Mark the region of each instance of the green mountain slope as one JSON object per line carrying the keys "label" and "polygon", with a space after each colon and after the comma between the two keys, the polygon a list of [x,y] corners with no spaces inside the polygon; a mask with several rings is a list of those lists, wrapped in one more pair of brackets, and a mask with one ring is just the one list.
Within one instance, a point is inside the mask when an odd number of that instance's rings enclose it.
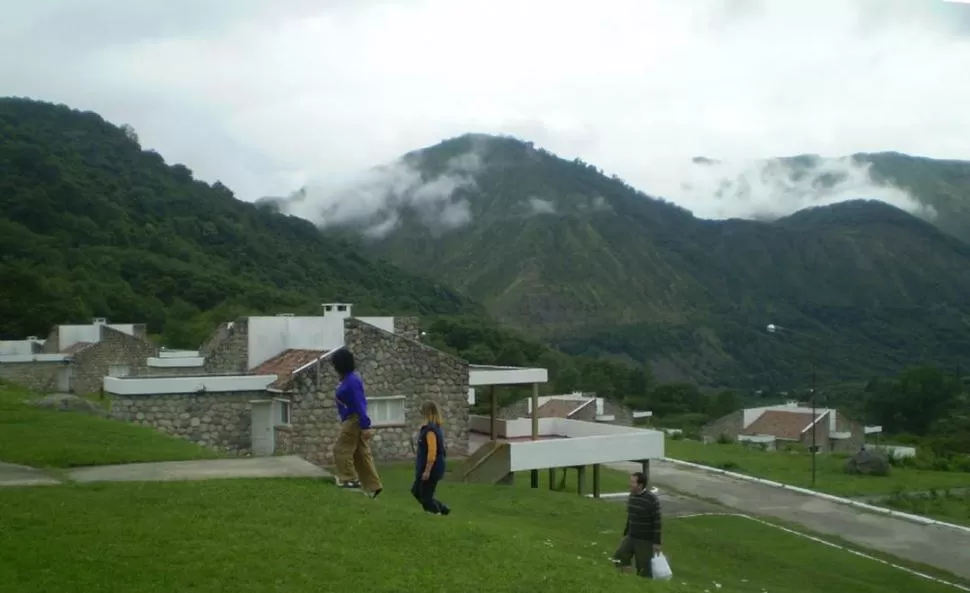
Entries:
{"label": "green mountain slope", "polygon": [[[485,317],[485,308],[441,284],[362,254],[360,246],[319,230],[307,221],[235,199],[227,187],[196,182],[184,165],[167,166],[158,154],[140,149],[132,129],[112,125],[95,114],[23,99],[0,99],[0,340],[47,334],[50,325],[104,316],[117,321],[147,322],[168,346],[196,348],[218,323],[246,313],[318,312],[321,301],[350,301],[358,313],[421,313],[429,343],[478,363],[544,366],[552,371],[554,379],[549,388],[561,392],[596,389],[608,397],[644,397],[650,381],[640,367],[559,353],[538,342],[502,328]],[[519,395],[513,388],[500,390],[504,402]]]}
{"label": "green mountain slope", "polygon": [[[473,151],[481,160],[474,185],[457,189],[453,200],[468,200],[471,222],[451,232],[431,231],[413,213],[401,212],[401,223],[383,238],[370,242],[370,249],[406,268],[440,277],[481,302],[502,322],[528,330],[574,353],[623,355],[635,361],[649,360],[659,379],[690,378],[706,384],[778,385],[807,375],[809,358],[815,358],[824,378],[845,379],[890,373],[919,360],[951,364],[970,353],[970,247],[926,222],[883,203],[856,201],[808,210],[774,222],[700,220],[677,206],[650,197],[580,161],[568,162],[515,139],[463,136],[403,157],[429,180],[462,155]],[[767,322],[801,330],[788,336],[767,335]]]}
{"label": "green mountain slope", "polygon": [[[195,179],[184,165],[168,166],[156,152],[140,150],[134,131],[113,126],[98,115],[26,99],[0,98],[0,337],[21,338],[28,334],[44,335],[51,325],[103,315],[119,321],[147,322],[154,333],[220,306],[223,317],[242,311],[314,311],[320,302],[336,300],[358,303],[361,310],[453,314],[482,311],[480,307],[450,289],[385,263],[363,257],[352,244],[322,235],[311,223],[239,201],[220,182],[211,186]],[[174,341],[195,347],[200,336],[181,333]]]}

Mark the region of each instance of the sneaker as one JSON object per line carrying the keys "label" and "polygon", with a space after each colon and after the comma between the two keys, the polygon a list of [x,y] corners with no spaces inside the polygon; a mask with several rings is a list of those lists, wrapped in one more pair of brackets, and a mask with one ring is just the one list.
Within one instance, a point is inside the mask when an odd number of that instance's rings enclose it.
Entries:
{"label": "sneaker", "polygon": [[378,495],[382,492],[382,488],[378,488],[377,490],[370,492],[367,493],[368,497],[372,499],[376,499]]}
{"label": "sneaker", "polygon": [[336,480],[336,485],[341,488],[348,489],[360,489],[361,487],[359,481],[354,480],[348,481],[344,481]]}
{"label": "sneaker", "polygon": [[443,516],[447,516],[451,513],[451,509],[448,507],[442,507],[439,514]]}

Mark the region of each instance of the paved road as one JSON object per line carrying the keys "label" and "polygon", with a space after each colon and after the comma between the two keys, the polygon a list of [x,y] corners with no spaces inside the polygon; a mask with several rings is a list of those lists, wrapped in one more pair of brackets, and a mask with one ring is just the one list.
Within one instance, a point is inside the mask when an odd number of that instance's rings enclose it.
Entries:
{"label": "paved road", "polygon": [[[662,489],[666,486],[693,496],[702,497],[747,514],[772,517],[800,525],[811,531],[839,537],[855,544],[917,562],[943,569],[964,578],[970,578],[970,533],[938,526],[926,526],[891,517],[874,514],[829,501],[772,487],[699,470],[684,469],[665,462],[654,462],[651,467],[651,480]],[[611,464],[611,467],[625,471],[639,471],[639,464]]]}
{"label": "paved road", "polygon": [[56,485],[61,483],[58,480],[37,469],[26,466],[0,462],[0,487],[7,486],[25,486],[48,485]]}
{"label": "paved road", "polygon": [[67,472],[68,479],[78,482],[123,481],[152,481],[197,480],[239,478],[328,477],[330,473],[296,456],[275,456],[265,457],[147,463],[141,463],[80,468]]}

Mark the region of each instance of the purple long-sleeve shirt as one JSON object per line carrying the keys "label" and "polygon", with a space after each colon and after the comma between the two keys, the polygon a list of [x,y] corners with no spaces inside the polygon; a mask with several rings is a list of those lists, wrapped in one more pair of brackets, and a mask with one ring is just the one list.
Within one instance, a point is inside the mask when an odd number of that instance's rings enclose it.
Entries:
{"label": "purple long-sleeve shirt", "polygon": [[350,415],[356,414],[359,420],[359,427],[364,430],[371,428],[371,420],[367,414],[367,403],[362,380],[356,372],[352,372],[345,377],[337,387],[335,395],[340,422],[345,422]]}

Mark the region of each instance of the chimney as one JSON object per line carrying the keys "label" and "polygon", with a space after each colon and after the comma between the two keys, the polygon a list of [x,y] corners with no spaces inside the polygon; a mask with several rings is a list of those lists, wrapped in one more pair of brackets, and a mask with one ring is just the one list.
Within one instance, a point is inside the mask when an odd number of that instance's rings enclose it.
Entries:
{"label": "chimney", "polygon": [[324,317],[335,317],[345,319],[351,317],[351,313],[352,305],[345,303],[323,303],[322,305],[324,312]]}
{"label": "chimney", "polygon": [[105,325],[107,322],[106,318],[103,318],[100,317],[92,319],[93,325]]}

